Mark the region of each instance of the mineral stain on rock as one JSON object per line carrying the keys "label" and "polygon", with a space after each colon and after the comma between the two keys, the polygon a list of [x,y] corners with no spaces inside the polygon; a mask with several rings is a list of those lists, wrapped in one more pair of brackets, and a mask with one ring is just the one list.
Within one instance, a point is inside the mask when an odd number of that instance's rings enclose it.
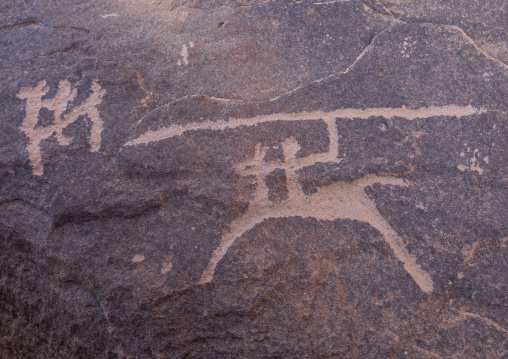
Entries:
{"label": "mineral stain on rock", "polygon": [[503,358],[508,351],[508,282],[506,252],[508,248],[508,69],[506,3],[500,0],[454,2],[370,0],[327,1],[301,0],[238,1],[70,1],[62,2],[13,1],[0,5],[0,98],[0,358]]}

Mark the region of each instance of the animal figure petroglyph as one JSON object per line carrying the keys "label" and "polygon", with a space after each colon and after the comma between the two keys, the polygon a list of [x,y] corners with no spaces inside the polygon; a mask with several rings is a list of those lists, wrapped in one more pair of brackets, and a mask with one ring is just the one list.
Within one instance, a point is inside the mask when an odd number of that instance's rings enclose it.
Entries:
{"label": "animal figure petroglyph", "polygon": [[[311,217],[320,220],[350,219],[368,223],[379,231],[396,256],[403,264],[405,269],[419,286],[423,292],[433,292],[433,282],[429,274],[424,271],[416,262],[416,258],[408,252],[402,240],[397,233],[381,215],[377,209],[376,204],[365,194],[364,189],[376,183],[397,186],[407,186],[406,182],[399,178],[392,176],[369,175],[352,182],[336,182],[330,185],[320,188],[317,192],[310,195],[305,194],[297,181],[296,170],[308,164],[306,157],[297,158],[296,154],[300,148],[296,139],[290,138],[282,143],[285,161],[263,162],[267,149],[257,145],[253,159],[239,164],[236,168],[237,173],[244,176],[256,175],[256,190],[254,198],[250,203],[246,213],[232,222],[229,231],[223,234],[221,242],[213,254],[200,280],[201,284],[209,282],[213,279],[214,269],[237,239],[257,225],[270,218]],[[286,186],[288,190],[288,199],[278,202],[268,200],[268,188],[265,182],[266,176],[274,170],[280,168],[284,169],[286,173]]]}
{"label": "animal figure petroglyph", "polygon": [[[91,134],[89,140],[91,151],[95,152],[99,150],[101,141],[101,135],[103,128],[103,123],[99,116],[97,107],[101,102],[102,97],[105,92],[95,79],[91,86],[92,94],[85,100],[78,105],[74,106],[70,111],[67,111],[68,106],[73,102],[77,94],[77,89],[72,89],[70,84],[66,79],[59,82],[57,94],[51,99],[41,99],[48,93],[49,89],[45,81],[41,81],[34,87],[22,87],[16,96],[21,99],[26,99],[26,104],[25,117],[20,128],[29,138],[27,149],[33,174],[40,175],[44,174],[40,145],[43,140],[55,135],[57,140],[60,145],[70,145],[71,138],[66,136],[63,131],[69,124],[74,122],[81,116],[87,115],[91,122]],[[54,123],[43,127],[37,126],[39,119],[39,113],[42,107],[54,112]]]}
{"label": "animal figure petroglyph", "polygon": [[[237,165],[236,172],[243,176],[256,176],[256,192],[249,204],[247,212],[232,222],[229,230],[223,233],[221,243],[213,252],[210,261],[203,272],[199,283],[203,284],[211,281],[216,267],[237,239],[257,225],[270,218],[309,217],[321,220],[351,219],[367,223],[379,231],[394,254],[423,292],[429,293],[433,291],[433,281],[429,274],[418,265],[415,258],[406,248],[403,241],[379,212],[374,202],[364,192],[365,188],[376,183],[394,186],[409,186],[402,178],[395,176],[368,175],[351,182],[338,182],[322,187],[315,193],[308,195],[304,193],[298,182],[296,173],[299,169],[319,163],[339,163],[338,144],[339,140],[336,119],[340,118],[359,120],[379,116],[389,119],[397,117],[409,120],[429,118],[439,116],[458,118],[484,113],[485,109],[469,106],[447,105],[425,107],[417,109],[402,108],[375,108],[359,109],[351,108],[339,109],[328,112],[318,111],[294,113],[280,113],[249,118],[237,118],[215,121],[208,120],[180,125],[176,124],[154,130],[149,130],[124,145],[133,146],[180,136],[189,131],[208,130],[222,130],[252,126],[275,121],[324,121],[327,125],[329,140],[328,152],[312,154],[304,157],[296,157],[301,145],[293,138],[288,138],[282,144],[284,155],[284,161],[265,161],[266,148],[257,145],[253,158]],[[268,189],[265,182],[266,176],[276,169],[285,169],[288,199],[281,201],[269,201],[268,196]]]}

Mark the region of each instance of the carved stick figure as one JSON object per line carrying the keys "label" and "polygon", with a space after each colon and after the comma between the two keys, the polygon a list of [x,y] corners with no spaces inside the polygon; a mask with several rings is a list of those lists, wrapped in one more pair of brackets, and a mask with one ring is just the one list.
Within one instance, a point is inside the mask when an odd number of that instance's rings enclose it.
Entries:
{"label": "carved stick figure", "polygon": [[[57,94],[51,99],[42,99],[47,93],[50,90],[45,81],[41,81],[34,87],[22,87],[16,96],[21,99],[26,99],[26,104],[25,117],[20,128],[29,138],[27,149],[33,174],[40,175],[44,174],[40,145],[43,140],[55,135],[60,145],[69,145],[72,139],[63,134],[63,129],[83,115],[86,115],[91,121],[91,133],[89,141],[92,153],[98,151],[100,147],[103,123],[99,116],[97,108],[105,92],[98,83],[94,80],[91,85],[92,93],[86,100],[75,106],[69,111],[67,111],[68,106],[74,101],[77,93],[76,89],[72,89],[70,84],[66,79],[59,82]],[[43,127],[37,127],[39,113],[42,107],[54,112],[54,123]]]}

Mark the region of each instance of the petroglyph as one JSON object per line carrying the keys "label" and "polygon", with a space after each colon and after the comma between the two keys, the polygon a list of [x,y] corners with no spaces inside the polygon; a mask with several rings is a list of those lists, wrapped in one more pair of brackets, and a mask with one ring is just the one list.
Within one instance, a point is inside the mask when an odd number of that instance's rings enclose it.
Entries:
{"label": "petroglyph", "polygon": [[145,260],[145,256],[140,254],[137,254],[133,256],[132,261],[132,262],[137,263],[141,262]]}
{"label": "petroglyph", "polygon": [[192,41],[190,42],[188,47],[187,44],[182,44],[181,50],[180,53],[180,58],[177,63],[178,66],[187,65],[189,64],[188,57],[188,48],[192,48],[194,47],[194,43]]}
{"label": "petroglyph", "polygon": [[411,55],[417,42],[416,41],[412,41],[412,38],[410,37],[406,37],[404,40],[403,44],[403,48],[401,51],[402,54],[404,58],[409,58]]}
{"label": "petroglyph", "polygon": [[[316,193],[309,195],[305,194],[298,182],[295,170],[312,164],[316,155],[300,158],[295,157],[300,148],[296,139],[290,138],[282,143],[285,161],[279,162],[264,162],[264,157],[267,149],[257,145],[253,159],[240,163],[236,168],[236,172],[242,176],[255,175],[256,179],[256,191],[246,213],[232,222],[229,231],[223,234],[221,242],[214,251],[211,258],[200,279],[201,284],[211,281],[217,265],[237,239],[257,225],[270,218],[311,217],[320,220],[332,221],[338,219],[350,219],[368,223],[380,232],[396,256],[403,264],[405,269],[420,287],[423,292],[433,292],[433,283],[431,277],[416,262],[416,258],[408,252],[402,240],[396,232],[382,216],[377,209],[375,203],[364,193],[364,188],[377,183],[385,185],[407,186],[406,182],[399,178],[392,176],[385,176],[369,175],[352,182],[337,182],[319,189]],[[272,171],[279,168],[285,169],[289,199],[281,202],[271,202],[268,198],[268,189],[265,182],[266,176]],[[337,157],[336,146],[331,146],[325,157]]]}
{"label": "petroglyph", "polygon": [[[91,88],[92,92],[86,100],[68,110],[69,105],[75,100],[77,93],[77,88],[72,89],[70,84],[66,79],[59,82],[57,94],[51,99],[42,99],[48,93],[49,89],[44,80],[40,82],[34,87],[23,87],[16,96],[21,99],[26,100],[26,104],[25,117],[20,127],[29,139],[27,149],[33,174],[41,176],[44,172],[40,145],[43,140],[55,135],[57,140],[60,145],[70,145],[71,139],[62,132],[68,125],[74,122],[81,116],[87,116],[91,122],[91,132],[89,141],[92,152],[97,152],[100,147],[103,128],[103,123],[99,115],[97,107],[101,102],[102,97],[105,92],[101,87],[96,80],[92,81]],[[39,114],[42,107],[53,112],[54,118],[54,122],[46,126],[38,126]]]}
{"label": "petroglyph", "polygon": [[486,110],[481,108],[475,108],[471,106],[444,105],[446,106],[433,106],[416,109],[410,109],[403,106],[399,108],[375,108],[359,109],[351,108],[339,109],[328,112],[319,111],[292,113],[280,113],[269,115],[265,115],[249,118],[239,118],[227,120],[211,121],[207,120],[200,122],[196,122],[183,125],[172,125],[155,130],[148,131],[137,138],[126,143],[126,146],[130,146],[158,141],[182,135],[187,131],[206,130],[219,130],[232,129],[244,126],[254,126],[261,123],[277,121],[290,121],[315,120],[319,121],[333,120],[337,118],[354,119],[366,119],[376,116],[380,116],[388,119],[398,117],[410,120],[429,118],[437,116],[458,117],[464,117],[486,112]]}
{"label": "petroglyph", "polygon": [[480,320],[493,327],[506,335],[508,334],[508,329],[505,328],[499,324],[488,318],[474,313],[468,312],[462,312],[461,315],[461,319],[464,320],[469,319],[467,318],[472,318]]}
{"label": "petroglyph", "polygon": [[[364,189],[376,183],[393,186],[409,186],[403,179],[394,175],[368,175],[351,182],[338,182],[319,188],[314,194],[305,194],[298,182],[297,170],[319,163],[340,163],[338,148],[339,137],[336,122],[338,118],[358,120],[379,116],[388,119],[398,117],[410,120],[442,116],[458,118],[482,113],[487,110],[470,106],[445,105],[447,106],[433,106],[417,109],[395,108],[339,109],[329,112],[321,111],[265,115],[256,117],[214,121],[205,120],[201,122],[182,125],[172,125],[153,131],[148,131],[124,146],[131,146],[163,140],[182,135],[188,131],[209,130],[221,130],[252,126],[273,121],[322,121],[326,122],[329,139],[329,146],[326,152],[311,154],[304,157],[297,157],[301,145],[292,137],[285,140],[282,144],[284,160],[265,161],[267,148],[257,144],[253,157],[237,165],[235,169],[237,174],[244,176],[256,176],[256,190],[245,214],[234,220],[231,224],[229,230],[223,233],[221,243],[213,252],[210,260],[202,274],[199,283],[204,284],[212,281],[215,269],[237,239],[259,224],[270,218],[309,217],[325,221],[333,221],[339,219],[355,220],[366,223],[378,230],[396,257],[424,293],[433,292],[433,282],[431,276],[419,266],[415,257],[407,249],[402,239],[378,210],[375,203],[366,194]],[[280,201],[269,201],[266,178],[272,171],[284,169],[288,194],[287,199]]]}
{"label": "petroglyph", "polygon": [[460,157],[466,157],[467,165],[461,164],[456,167],[463,172],[466,170],[474,171],[481,175],[484,173],[484,169],[480,165],[480,161],[484,161],[484,164],[489,164],[489,159],[487,155],[481,159],[478,149],[472,149],[471,147],[467,147],[467,149],[465,152],[461,152]]}
{"label": "petroglyph", "polygon": [[114,17],[118,17],[118,14],[114,13],[109,13],[111,14],[107,14],[100,16],[103,18]]}

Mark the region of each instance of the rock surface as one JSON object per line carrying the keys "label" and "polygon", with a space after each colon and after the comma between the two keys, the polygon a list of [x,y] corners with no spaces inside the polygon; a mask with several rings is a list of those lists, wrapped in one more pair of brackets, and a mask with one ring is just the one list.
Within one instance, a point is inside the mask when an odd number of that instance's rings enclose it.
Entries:
{"label": "rock surface", "polygon": [[143,0],[11,0],[0,3],[0,358],[508,358],[508,2],[502,0],[424,1],[406,0]]}

